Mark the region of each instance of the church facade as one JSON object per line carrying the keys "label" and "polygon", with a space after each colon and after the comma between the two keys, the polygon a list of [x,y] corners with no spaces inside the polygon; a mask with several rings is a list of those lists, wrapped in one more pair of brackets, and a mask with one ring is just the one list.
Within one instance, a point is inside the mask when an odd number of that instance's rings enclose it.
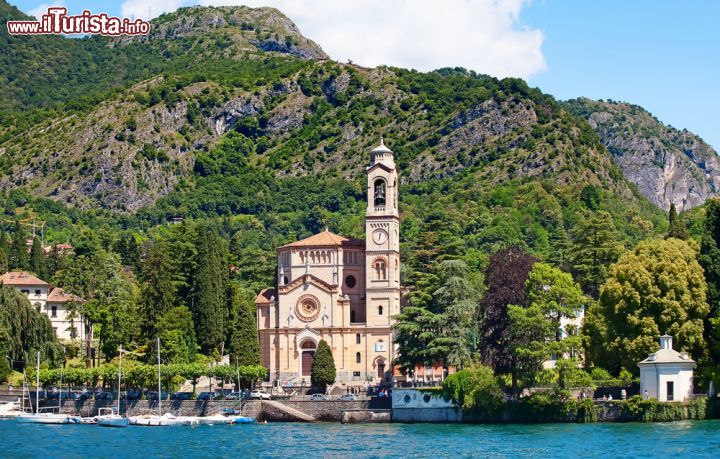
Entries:
{"label": "church facade", "polygon": [[270,381],[281,385],[309,385],[312,360],[320,340],[325,340],[332,350],[337,372],[337,383],[362,384],[367,381],[376,383],[391,376],[394,356],[392,317],[399,313],[401,296],[399,239],[398,178],[393,152],[380,141],[380,145],[372,150],[370,165],[366,168],[367,182],[367,207],[365,223],[365,241],[347,238],[325,231],[302,240],[277,248],[277,281],[275,288],[263,290],[256,298],[257,317],[262,363],[269,371]]}

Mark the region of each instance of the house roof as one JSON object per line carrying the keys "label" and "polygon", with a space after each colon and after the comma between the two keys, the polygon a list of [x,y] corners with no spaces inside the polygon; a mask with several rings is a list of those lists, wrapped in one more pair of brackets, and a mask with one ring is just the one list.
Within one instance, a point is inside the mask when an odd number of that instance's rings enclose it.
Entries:
{"label": "house roof", "polygon": [[649,364],[676,364],[680,363],[685,364],[690,364],[694,365],[695,361],[690,358],[686,353],[681,353],[672,349],[672,338],[668,335],[664,335],[661,339],[661,348],[654,353],[649,354],[647,358],[638,363],[638,365]]}
{"label": "house roof", "polygon": [[276,298],[277,298],[277,294],[274,288],[268,288],[262,290],[257,296],[255,302],[257,304],[268,304]]}
{"label": "house roof", "polygon": [[357,239],[343,237],[333,233],[326,229],[325,231],[295,242],[284,245],[279,248],[300,247],[317,247],[340,246],[360,246],[364,245],[364,241]]}
{"label": "house roof", "polygon": [[54,288],[50,293],[47,299],[47,303],[62,303],[72,301],[82,301],[82,299],[75,295],[65,292],[63,288]]}
{"label": "house roof", "polygon": [[0,276],[0,280],[4,285],[13,286],[48,286],[50,285],[46,282],[27,272],[21,271],[17,272],[8,272]]}

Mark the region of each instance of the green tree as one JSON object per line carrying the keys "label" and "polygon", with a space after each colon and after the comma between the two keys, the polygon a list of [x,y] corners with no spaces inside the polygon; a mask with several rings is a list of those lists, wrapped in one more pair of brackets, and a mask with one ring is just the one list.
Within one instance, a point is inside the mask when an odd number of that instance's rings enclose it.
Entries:
{"label": "green tree", "polygon": [[29,265],[31,271],[38,276],[44,277],[45,271],[45,256],[42,245],[37,237],[34,237],[32,243],[30,254]]}
{"label": "green tree", "polygon": [[4,273],[9,270],[9,256],[11,248],[8,239],[7,235],[4,229],[0,228],[0,272]]}
{"label": "green tree", "polygon": [[252,293],[243,289],[237,287],[232,289],[232,299],[233,305],[237,310],[235,323],[233,325],[229,348],[230,352],[230,364],[242,366],[260,365],[260,348],[258,336],[254,301]]}
{"label": "green tree", "polygon": [[26,296],[13,287],[0,285],[0,355],[4,361],[9,357],[14,360],[27,362],[34,361],[36,352],[40,350],[43,361],[47,361],[53,366],[59,364],[62,358],[62,351],[48,317],[44,314],[35,310],[31,305]]}
{"label": "green tree", "polygon": [[320,387],[326,390],[327,386],[331,385],[335,382],[336,376],[336,368],[331,349],[325,340],[321,340],[319,343],[313,359],[311,370],[311,385]]}
{"label": "green tree", "polygon": [[26,249],[27,247],[26,243],[27,237],[26,233],[19,221],[16,221],[12,235],[9,257],[9,261],[10,269],[21,270],[28,269],[28,254]]}
{"label": "green tree", "polygon": [[[195,362],[198,348],[192,315],[188,308],[184,306],[178,306],[167,310],[163,315],[158,318],[157,325],[157,336],[160,337],[163,349],[162,357],[167,363],[174,364],[183,364]],[[153,355],[147,361],[154,361],[157,357],[155,347],[149,345],[149,349]]]}
{"label": "green tree", "polygon": [[544,263],[535,263],[526,282],[526,292],[529,305],[525,307],[517,305],[508,305],[510,341],[510,351],[514,358],[515,367],[513,371],[513,389],[516,390],[516,374],[521,377],[526,386],[533,382],[536,375],[542,368],[542,363],[552,355],[578,358],[582,343],[578,331],[568,326],[563,326],[561,322],[563,318],[574,319],[589,301],[571,275]]}
{"label": "green tree", "polygon": [[706,301],[706,287],[703,271],[696,259],[696,250],[687,242],[673,238],[665,240],[646,240],[637,245],[634,250],[626,253],[611,267],[608,279],[602,289],[598,305],[589,308],[583,329],[588,341],[588,360],[617,374],[621,367],[638,372],[636,363],[658,349],[658,337],[667,333],[674,337],[677,348],[691,352],[695,358],[701,357],[704,345],[703,335],[704,327],[703,321],[710,309]]}
{"label": "green tree", "polygon": [[605,281],[607,274],[607,269],[611,263],[615,262],[622,251],[622,244],[618,242],[620,238],[610,214],[604,211],[585,213],[573,230],[573,249],[571,257],[572,271],[585,292],[594,298],[598,296],[600,287]]}
{"label": "green tree", "polygon": [[174,265],[171,260],[165,245],[160,242],[151,241],[146,245],[145,250],[146,255],[141,264],[142,281],[140,300],[140,309],[142,316],[142,329],[144,337],[149,340],[153,340],[156,336],[158,319],[166,314],[176,303],[176,288],[174,280]]}
{"label": "green tree", "polygon": [[432,295],[432,303],[434,312],[440,315],[435,321],[443,324],[429,344],[446,365],[456,366],[461,368],[472,361],[472,356],[477,347],[477,311],[478,299],[476,291],[467,278],[469,274],[467,265],[462,260],[447,260],[440,263],[439,267],[441,286]]}
{"label": "green tree", "polygon": [[678,217],[675,205],[674,203],[671,203],[668,216],[668,230],[665,237],[668,238],[675,238],[685,240],[689,238],[689,235],[686,224]]}
{"label": "green tree", "polygon": [[[707,302],[709,306],[709,310],[704,320],[704,335],[709,351],[709,359],[710,366],[714,367],[716,375],[720,375],[720,331],[720,199],[709,199],[705,205],[706,216],[703,229],[699,256],[698,260],[703,269],[707,288]],[[720,384],[720,378],[716,378],[716,384]]]}
{"label": "green tree", "polygon": [[443,389],[444,393],[467,412],[474,412],[480,415],[493,415],[504,403],[505,397],[491,368],[479,365],[466,368],[448,376],[443,383]]}
{"label": "green tree", "polygon": [[197,269],[193,283],[192,312],[199,344],[203,353],[209,354],[214,351],[219,351],[226,335],[227,306],[229,302],[227,298],[228,273],[227,254],[224,242],[214,228],[200,227],[197,232]]}

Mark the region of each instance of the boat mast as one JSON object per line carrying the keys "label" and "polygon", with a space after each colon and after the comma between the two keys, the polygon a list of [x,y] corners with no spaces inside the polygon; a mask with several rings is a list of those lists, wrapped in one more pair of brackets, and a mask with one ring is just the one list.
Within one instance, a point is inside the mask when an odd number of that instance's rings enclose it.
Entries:
{"label": "boat mast", "polygon": [[39,412],[39,383],[40,357],[40,351],[38,351],[37,354],[37,360],[36,381],[36,414],[40,413]]}
{"label": "boat mast", "polygon": [[63,374],[63,370],[65,358],[65,347],[63,347],[63,360],[61,363],[60,385],[59,391],[58,412],[59,413],[61,413],[62,407],[62,392]]}
{"label": "boat mast", "polygon": [[160,339],[158,336],[157,341],[158,366],[158,415],[162,417],[161,404],[162,399],[161,388],[161,381],[160,358]]}
{"label": "boat mast", "polygon": [[117,391],[118,395],[117,408],[117,414],[120,415],[121,413],[120,396],[121,398],[121,386],[122,364],[122,356],[123,350],[120,346],[118,349],[120,356],[119,368],[118,375],[118,387]]}

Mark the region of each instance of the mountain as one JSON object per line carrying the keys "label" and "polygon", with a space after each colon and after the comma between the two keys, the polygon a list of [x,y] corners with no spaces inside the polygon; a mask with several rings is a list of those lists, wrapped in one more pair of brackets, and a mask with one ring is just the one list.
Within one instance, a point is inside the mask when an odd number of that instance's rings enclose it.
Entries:
{"label": "mountain", "polygon": [[[459,68],[448,68],[426,73],[383,66],[371,69],[332,61],[277,10],[241,8],[183,8],[153,20],[151,36],[143,38],[71,40],[49,36],[44,56],[33,56],[33,37],[3,37],[13,48],[0,75],[13,84],[4,88],[9,99],[0,114],[0,186],[5,192],[0,201],[6,215],[44,218],[52,228],[63,228],[63,239],[72,240],[71,232],[101,226],[148,229],[177,217],[214,220],[243,227],[237,247],[261,246],[265,257],[277,244],[321,230],[325,225],[346,236],[361,236],[364,205],[364,171],[371,150],[383,134],[400,167],[404,251],[429,243],[428,252],[442,250],[443,256],[465,256],[469,264],[480,270],[488,253],[509,245],[522,245],[540,257],[561,262],[572,229],[588,210],[606,210],[628,244],[664,230],[665,216],[626,179],[588,122],[575,116],[552,97],[518,79],[498,79]],[[32,78],[31,65],[45,66],[62,56],[52,73]],[[433,245],[430,227],[442,237]]]}
{"label": "mountain", "polygon": [[[219,58],[233,60],[244,58],[245,53],[265,51],[321,60],[328,58],[318,45],[302,36],[293,22],[274,8],[220,7],[202,8],[184,8],[153,20],[150,34],[146,37],[117,38],[96,36],[79,39],[70,39],[59,36],[10,36],[5,27],[0,28],[0,49],[7,51],[0,53],[0,133],[17,123],[17,117],[10,116],[13,111],[67,106],[74,107],[95,103],[113,91],[160,73],[201,69],[208,60]],[[4,1],[0,0],[0,16],[5,20],[31,18]]]}
{"label": "mountain", "polygon": [[581,98],[565,102],[565,107],[574,114],[585,118],[598,134],[627,179],[636,184],[641,192],[660,208],[668,210],[671,204],[675,204],[678,210],[686,210],[703,204],[707,198],[718,196],[720,189],[720,158],[714,150],[698,136],[686,130],[679,130],[664,124],[641,107],[623,102],[599,101]]}

